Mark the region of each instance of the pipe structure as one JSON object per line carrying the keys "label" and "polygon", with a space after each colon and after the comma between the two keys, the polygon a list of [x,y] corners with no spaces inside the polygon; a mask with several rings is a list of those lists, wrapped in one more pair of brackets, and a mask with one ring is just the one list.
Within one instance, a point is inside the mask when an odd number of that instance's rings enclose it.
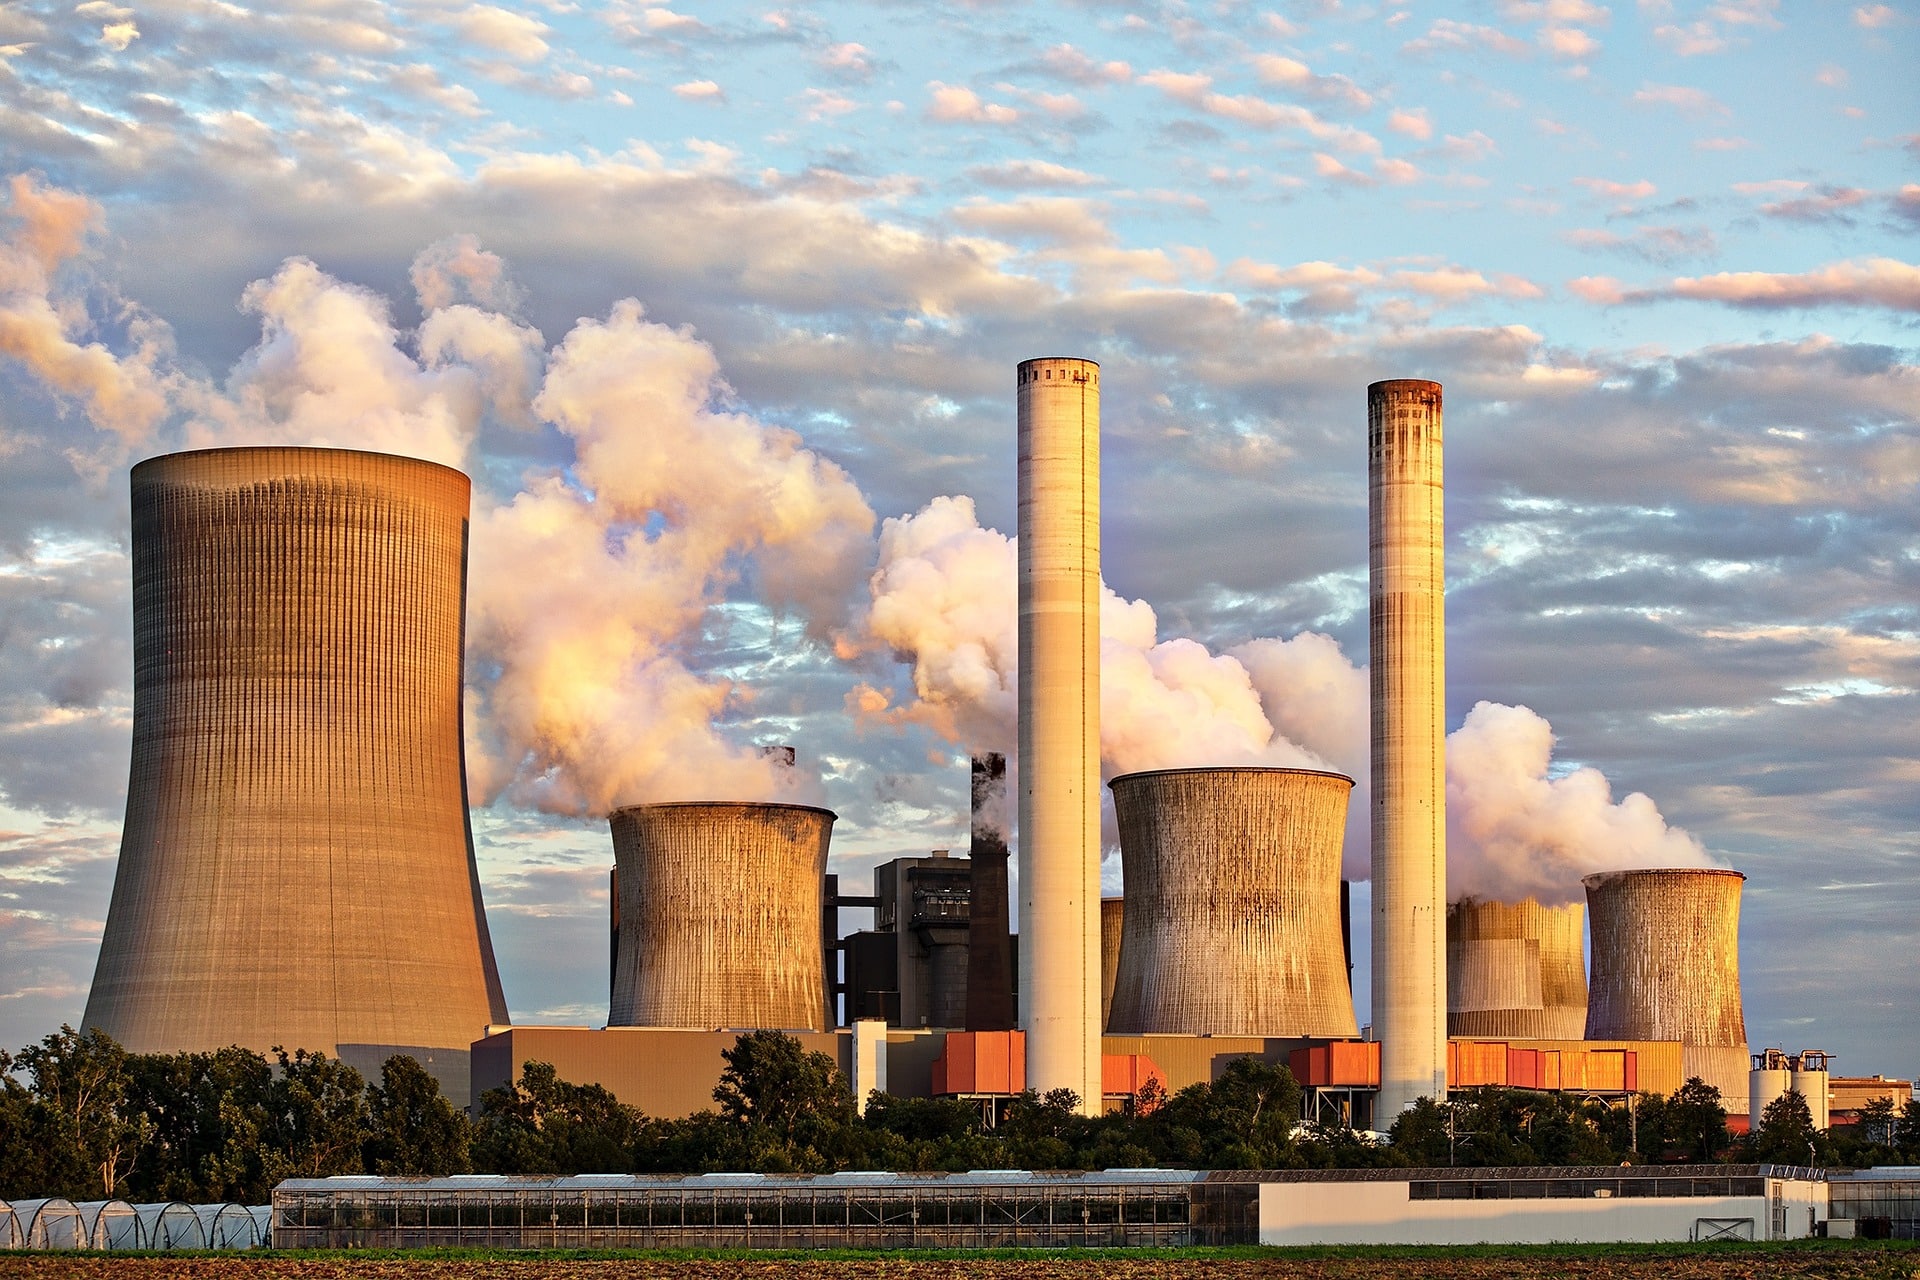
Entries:
{"label": "pipe structure", "polygon": [[462,732],[463,638],[470,481],[458,471],[428,462],[367,452],[309,448],[226,448],[146,459],[131,470],[135,703],[129,788],[120,859],[83,1027],[99,1027],[135,1053],[210,1051],[226,1046],[320,1050],[374,1072],[391,1053],[413,1053],[464,1106],[470,1044],[508,1016],[484,916],[468,821]]}
{"label": "pipe structure", "polygon": [[1445,672],[1442,387],[1431,380],[1388,380],[1368,387],[1372,830],[1372,971],[1373,1031],[1382,1044],[1376,1123],[1383,1128],[1420,1096],[1443,1099],[1446,1094],[1445,937]]}
{"label": "pipe structure", "polygon": [[967,999],[964,1026],[971,1031],[1001,1031],[1015,1028],[1008,892],[1008,846],[1001,824],[1004,813],[1005,755],[995,752],[971,757],[971,816]]}
{"label": "pipe structure", "polygon": [[1277,1037],[1353,1037],[1357,1027],[1339,932],[1340,858],[1352,780],[1340,774],[1300,769],[1235,767],[1161,770],[1122,775],[1112,780],[1123,862],[1125,909],[1109,1026],[1113,1035],[1231,1035]]}
{"label": "pipe structure", "polygon": [[1026,1045],[1028,1086],[1043,1092],[1070,1088],[1086,1114],[1098,1113],[1102,1098],[1098,906],[1100,845],[1099,743],[1100,647],[1099,368],[1091,359],[1041,357],[1018,365],[1018,695],[1020,911],[1020,1006]]}
{"label": "pipe structure", "polygon": [[686,802],[630,806],[614,810],[609,820],[619,872],[621,933],[608,1025],[706,1029],[737,1028],[821,1031],[832,1026],[821,944],[823,885],[834,812],[809,806],[750,802]]}
{"label": "pipe structure", "polygon": [[1692,868],[1623,871],[1585,876],[1591,926],[1593,966],[1586,1039],[1680,1041],[1685,1075],[1719,1087],[1727,1112],[1739,1115],[1747,1106],[1750,1067],[1738,968],[1738,926],[1743,873],[1726,869]]}
{"label": "pipe structure", "polygon": [[1449,905],[1447,918],[1448,1035],[1474,1038],[1576,1040],[1584,1037],[1588,1000],[1584,939],[1585,908],[1583,902],[1547,907],[1530,897],[1515,903],[1468,898]]}

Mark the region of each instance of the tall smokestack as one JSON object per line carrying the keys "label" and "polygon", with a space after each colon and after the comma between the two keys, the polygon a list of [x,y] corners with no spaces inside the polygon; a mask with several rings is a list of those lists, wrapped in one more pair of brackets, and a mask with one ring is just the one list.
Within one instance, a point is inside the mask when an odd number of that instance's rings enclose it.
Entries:
{"label": "tall smokestack", "polygon": [[1007,870],[1009,853],[1004,831],[1005,755],[996,752],[972,757],[968,983],[965,1025],[969,1031],[1007,1031],[1015,1026],[1012,984]]}
{"label": "tall smokestack", "polygon": [[1023,361],[1018,368],[1019,759],[1021,1020],[1026,1030],[1028,1084],[1041,1091],[1070,1088],[1090,1115],[1101,1106],[1099,903],[1099,705],[1100,582],[1099,525],[1099,376],[1096,362],[1073,357]]}
{"label": "tall smokestack", "polygon": [[1389,380],[1368,387],[1372,820],[1372,896],[1373,1026],[1382,1046],[1381,1082],[1376,1114],[1382,1127],[1419,1097],[1445,1097],[1445,710],[1442,426],[1442,388],[1426,380]]}

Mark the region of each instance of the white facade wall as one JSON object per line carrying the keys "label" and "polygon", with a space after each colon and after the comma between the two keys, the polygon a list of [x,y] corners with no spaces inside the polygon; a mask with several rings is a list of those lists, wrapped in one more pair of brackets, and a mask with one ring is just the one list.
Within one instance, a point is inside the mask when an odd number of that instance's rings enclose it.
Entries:
{"label": "white facade wall", "polygon": [[1410,1200],[1408,1182],[1335,1181],[1262,1184],[1259,1199],[1259,1242],[1263,1245],[1421,1245],[1691,1241],[1701,1219],[1752,1219],[1755,1240],[1803,1238],[1811,1234],[1813,1221],[1826,1218],[1826,1184],[1770,1179],[1770,1196]]}

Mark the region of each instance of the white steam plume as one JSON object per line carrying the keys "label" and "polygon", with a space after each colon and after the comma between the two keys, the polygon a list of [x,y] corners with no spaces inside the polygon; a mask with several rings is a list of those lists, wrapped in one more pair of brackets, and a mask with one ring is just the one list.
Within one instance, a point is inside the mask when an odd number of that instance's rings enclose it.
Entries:
{"label": "white steam plume", "polygon": [[505,789],[514,800],[552,810],[598,814],[620,803],[681,799],[762,799],[794,789],[800,776],[720,737],[711,723],[742,691],[693,671],[682,656],[707,612],[737,575],[757,559],[762,597],[799,607],[819,630],[832,621],[864,563],[874,517],[845,472],[801,447],[796,436],[715,406],[724,393],[713,351],[690,334],[647,321],[638,302],[619,303],[606,321],[582,321],[555,351],[533,411],[571,437],[576,457],[571,477],[550,474],[476,521],[471,635],[474,652],[499,670],[474,698],[482,730],[469,759],[482,798]]}
{"label": "white steam plume", "polygon": [[[115,303],[112,319],[122,328],[131,351],[117,356],[102,341],[86,341],[103,327],[89,312],[83,295],[62,286],[63,267],[84,254],[88,237],[102,221],[101,208],[85,196],[40,184],[31,174],[9,179],[0,248],[0,356],[14,359],[63,406],[77,403],[97,427],[116,436],[116,452],[137,448],[168,412],[168,386],[160,367],[171,355],[172,343],[168,328],[130,305]],[[76,463],[91,468],[98,460],[76,458]]]}
{"label": "white steam plume", "polygon": [[1529,708],[1482,701],[1447,740],[1448,898],[1472,896],[1511,901],[1532,895],[1545,904],[1581,900],[1581,876],[1622,869],[1714,866],[1700,842],[1685,830],[1669,826],[1649,796],[1635,792],[1614,803],[1607,779],[1596,769],[1584,766],[1557,778],[1549,774],[1554,737],[1550,724]]}
{"label": "white steam plume", "polygon": [[[878,562],[869,580],[871,603],[837,639],[843,659],[883,653],[909,665],[914,696],[897,706],[888,690],[863,682],[849,697],[849,707],[869,722],[924,724],[973,750],[1009,750],[1014,740],[1017,708],[1017,592],[1015,540],[979,524],[970,498],[939,497],[918,513],[889,519],[882,525]],[[1317,669],[1328,657],[1345,666],[1334,643],[1269,642],[1251,652],[1267,683],[1259,688],[1248,664],[1187,639],[1158,640],[1156,614],[1145,601],[1127,601],[1103,587],[1101,619],[1101,749],[1106,775],[1146,769],[1208,765],[1268,765],[1335,769],[1327,754],[1276,731],[1270,713],[1307,725],[1313,718],[1291,704],[1295,691],[1321,698],[1320,679],[1289,679]],[[1319,734],[1315,743],[1345,748],[1339,731]]]}
{"label": "white steam plume", "polygon": [[555,811],[599,815],[617,804],[676,799],[813,798],[807,775],[773,764],[751,745],[728,743],[713,722],[749,693],[693,669],[688,658],[710,609],[742,578],[771,606],[796,611],[816,638],[836,626],[869,555],[873,515],[845,472],[805,449],[794,435],[729,411],[713,351],[688,333],[649,322],[637,301],[619,302],[605,321],[585,320],[550,354],[540,333],[510,314],[519,297],[500,260],[466,236],[438,243],[418,256],[411,274],[425,318],[414,334],[396,328],[386,298],[335,279],[302,257],[246,288],[242,307],[261,318],[262,336],[220,386],[170,366],[166,326],[123,306],[129,353],[78,340],[95,328],[79,292],[64,292],[57,277],[101,220],[99,208],[85,198],[15,177],[0,254],[0,349],[61,403],[77,401],[115,441],[111,459],[187,446],[291,444],[365,448],[465,466],[488,420],[525,430],[551,424],[572,455],[503,502],[476,488],[470,599],[469,771],[478,803],[500,796]]}

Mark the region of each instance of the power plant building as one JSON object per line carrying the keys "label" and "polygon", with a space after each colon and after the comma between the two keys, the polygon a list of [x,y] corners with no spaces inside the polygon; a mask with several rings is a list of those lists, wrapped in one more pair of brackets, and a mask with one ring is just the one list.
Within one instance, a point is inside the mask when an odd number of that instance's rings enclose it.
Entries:
{"label": "power plant building", "polygon": [[1097,1111],[1103,1091],[1100,1037],[1099,874],[1101,836],[1099,771],[1100,643],[1099,366],[1083,358],[1046,358],[1023,361],[1017,371],[1018,469],[1018,692],[1021,1022],[1026,1032],[1027,1082],[1038,1090],[1072,1089],[1087,1112]]}
{"label": "power plant building", "polygon": [[1502,902],[1468,897],[1449,905],[1447,919],[1448,1035],[1454,1037],[1541,1040],[1579,1040],[1585,1033],[1588,999],[1584,937],[1585,911],[1582,902],[1547,907],[1531,897],[1518,902]]}
{"label": "power plant building", "polygon": [[1314,770],[1236,767],[1160,770],[1122,775],[1112,780],[1127,892],[1108,1030],[1112,1035],[1224,1035],[1278,1037],[1350,1037],[1357,1033],[1340,927],[1340,858],[1351,778]]}
{"label": "power plant building", "polygon": [[608,1025],[666,1028],[760,1028],[819,1031],[831,1028],[821,936],[823,884],[834,813],[814,806],[736,802],[640,804],[615,810],[609,819],[618,872],[620,928]]}
{"label": "power plant building", "polygon": [[1686,1073],[1718,1087],[1728,1113],[1740,1114],[1748,1104],[1749,1058],[1738,968],[1738,922],[1743,874],[1732,870],[1693,868],[1621,871],[1584,877],[1591,922],[1593,964],[1586,1034],[1587,1039],[1670,1040],[1682,1043]]}
{"label": "power plant building", "polygon": [[1389,380],[1368,387],[1370,578],[1370,637],[1373,1029],[1382,1046],[1378,1123],[1384,1125],[1419,1097],[1446,1097],[1445,860],[1445,663],[1442,387],[1428,380]]}
{"label": "power plant building", "polygon": [[135,682],[132,757],[123,847],[83,1026],[103,1030],[134,1052],[208,1051],[235,1044],[264,1053],[278,1046],[324,1051],[371,1073],[392,1053],[412,1053],[464,1105],[469,1045],[507,1015],[483,910],[468,823],[462,728],[464,610],[470,481],[458,471],[424,461],[356,451],[308,448],[231,448],[165,455],[137,464],[131,474]]}

